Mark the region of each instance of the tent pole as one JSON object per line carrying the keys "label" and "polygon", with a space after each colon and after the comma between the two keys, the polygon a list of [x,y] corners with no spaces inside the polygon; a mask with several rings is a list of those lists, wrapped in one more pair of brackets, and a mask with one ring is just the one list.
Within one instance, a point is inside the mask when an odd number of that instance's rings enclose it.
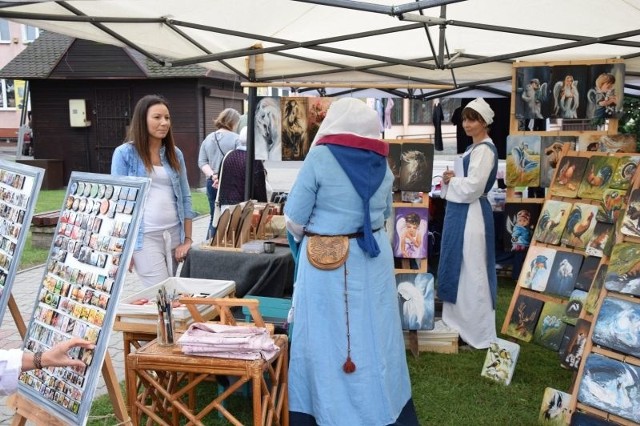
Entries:
{"label": "tent pole", "polygon": [[[253,196],[253,178],[254,170],[255,148],[255,128],[254,124],[257,99],[257,87],[249,87],[248,94],[247,129],[247,156],[245,182],[245,200],[250,200]],[[249,70],[248,74],[250,79],[255,79],[256,55],[249,55]]]}

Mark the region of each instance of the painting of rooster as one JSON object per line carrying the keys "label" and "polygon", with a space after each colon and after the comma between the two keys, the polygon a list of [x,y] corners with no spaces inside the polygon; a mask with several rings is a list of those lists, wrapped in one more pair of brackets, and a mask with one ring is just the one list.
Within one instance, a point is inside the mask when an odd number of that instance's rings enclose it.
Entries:
{"label": "painting of rooster", "polygon": [[551,186],[551,182],[562,157],[562,151],[565,144],[569,144],[569,150],[575,150],[577,138],[573,137],[557,136],[552,137],[541,137],[541,143],[540,166],[540,187],[544,187],[547,188]]}
{"label": "painting of rooster", "polygon": [[559,245],[563,231],[565,227],[572,204],[567,202],[552,200],[547,200],[544,205],[534,232],[534,239],[542,243]]}
{"label": "painting of rooster", "polygon": [[597,155],[595,155],[590,158],[585,174],[578,191],[579,198],[601,200],[604,192],[608,187],[608,185],[619,162],[619,158]]}
{"label": "painting of rooster", "polygon": [[575,203],[568,216],[567,221],[561,241],[563,244],[577,248],[584,249],[587,243],[592,236],[597,221],[595,219],[598,207],[594,205],[582,203]]}
{"label": "painting of rooster", "polygon": [[588,158],[575,156],[565,155],[560,161],[557,168],[556,174],[550,186],[550,194],[554,196],[575,198],[586,169],[588,161]]}

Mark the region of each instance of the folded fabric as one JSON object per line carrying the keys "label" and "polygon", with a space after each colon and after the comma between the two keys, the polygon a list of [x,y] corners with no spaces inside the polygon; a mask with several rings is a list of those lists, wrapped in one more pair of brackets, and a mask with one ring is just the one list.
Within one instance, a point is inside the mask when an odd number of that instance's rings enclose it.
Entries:
{"label": "folded fabric", "polygon": [[279,348],[274,342],[272,337],[265,328],[248,326],[234,326],[212,323],[193,323],[189,328],[178,340],[184,354],[232,359],[254,360],[261,359],[269,360],[279,352]]}

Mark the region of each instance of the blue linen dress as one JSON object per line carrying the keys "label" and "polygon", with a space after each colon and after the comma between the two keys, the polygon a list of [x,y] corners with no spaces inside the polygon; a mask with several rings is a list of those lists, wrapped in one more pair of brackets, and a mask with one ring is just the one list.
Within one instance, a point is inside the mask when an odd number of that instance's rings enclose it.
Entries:
{"label": "blue linen dress", "polygon": [[[289,410],[312,415],[319,425],[386,425],[394,423],[411,397],[410,383],[396,293],[392,250],[386,232],[382,229],[373,234],[381,251],[378,257],[372,258],[359,247],[355,239],[351,239],[347,264],[348,307],[351,344],[351,357],[357,370],[349,375],[342,370],[347,354],[347,338],[344,271],[343,267],[330,271],[321,271],[310,265],[306,257],[306,236],[301,243],[293,301],[294,309],[293,331],[289,375]],[[318,146],[310,150],[287,200],[285,211],[290,220],[304,226],[308,232],[320,234],[349,234],[361,230],[363,223],[363,203],[347,176],[326,146]],[[373,230],[381,228],[391,212],[391,186],[394,177],[388,167],[383,182],[370,200],[370,215]]]}

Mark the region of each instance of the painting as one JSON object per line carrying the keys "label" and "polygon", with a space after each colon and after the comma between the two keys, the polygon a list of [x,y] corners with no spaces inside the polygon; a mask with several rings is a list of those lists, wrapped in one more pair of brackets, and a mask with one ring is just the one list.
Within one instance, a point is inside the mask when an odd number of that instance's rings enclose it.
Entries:
{"label": "painting", "polygon": [[640,155],[634,155],[632,156],[624,156],[619,158],[618,165],[609,184],[609,188],[613,189],[626,190],[630,189],[631,181],[635,173],[640,162]]}
{"label": "painting", "polygon": [[551,196],[575,198],[577,196],[578,190],[586,169],[589,160],[585,157],[565,155],[560,161],[555,177],[551,182],[550,191]]}
{"label": "painting", "polygon": [[259,160],[273,160],[280,161],[282,157],[281,132],[281,120],[280,97],[263,97],[258,99],[254,119],[254,132],[255,158]]}
{"label": "painting", "polygon": [[598,206],[598,211],[596,217],[598,221],[612,224],[617,223],[619,217],[625,206],[626,191],[619,189],[607,189],[603,191],[603,195]]}
{"label": "painting", "polygon": [[612,251],[605,280],[605,286],[607,290],[636,296],[640,296],[640,244],[624,242],[615,245]]}
{"label": "painting", "polygon": [[590,327],[591,327],[591,323],[584,319],[578,319],[577,321],[565,350],[560,352],[561,358],[561,364],[563,367],[577,371],[584,355],[584,350],[586,345]]}
{"label": "painting", "polygon": [[430,143],[403,143],[401,151],[400,172],[400,181],[399,186],[401,191],[427,192],[431,192],[431,183],[433,171],[434,149],[434,145]]}
{"label": "painting", "polygon": [[530,342],[533,338],[534,330],[544,303],[540,300],[524,295],[519,295],[514,305],[514,309],[511,315],[507,329],[505,334],[526,342]]}
{"label": "painting", "polygon": [[601,257],[610,255],[612,246],[615,238],[614,233],[615,227],[612,223],[597,222],[594,228],[592,236],[588,242],[585,249],[585,253],[592,256]]}
{"label": "painting", "polygon": [[565,305],[555,302],[547,301],[544,305],[534,332],[533,341],[542,346],[554,351],[558,351],[560,346],[561,341],[565,331],[566,323],[562,321],[565,309]]}
{"label": "painting", "polygon": [[594,407],[640,424],[640,367],[612,359],[592,352],[586,360],[577,396],[578,401],[590,406]]}
{"label": "painting", "polygon": [[534,234],[534,240],[542,243],[558,245],[571,209],[572,203],[554,200],[546,200],[542,209]]}
{"label": "painting", "polygon": [[325,117],[330,106],[334,99],[331,97],[313,97],[308,99],[307,123],[308,139],[312,144],[320,126]]}
{"label": "painting", "polygon": [[614,135],[581,135],[578,139],[578,150],[583,151],[613,153],[636,153],[636,136],[629,134],[616,134]]}
{"label": "painting", "polygon": [[562,319],[566,324],[576,325],[577,320],[583,308],[588,293],[585,291],[577,289],[574,289],[571,293],[568,301],[565,307],[564,315],[563,315]]}
{"label": "painting", "polygon": [[506,232],[503,233],[504,238],[505,250],[515,252],[526,252],[530,244],[535,229],[535,225],[538,221],[542,206],[540,203],[505,203],[505,214]]}
{"label": "painting", "polygon": [[584,248],[593,235],[593,231],[597,222],[595,218],[597,213],[598,207],[595,205],[575,202],[568,216],[564,231],[562,236],[561,241],[565,245],[580,249]]}
{"label": "painting", "polygon": [[640,304],[636,301],[625,300],[614,297],[606,297],[603,301],[593,330],[592,339],[595,344],[611,349],[617,352],[640,358]]}
{"label": "painting", "polygon": [[562,251],[558,250],[555,255],[554,259],[544,292],[550,294],[554,294],[559,296],[568,298],[573,290],[581,266],[584,258],[580,253]]}
{"label": "painting", "polygon": [[401,143],[389,143],[389,153],[387,157],[387,161],[390,169],[394,177],[392,187],[392,191],[396,192],[400,190],[400,176],[401,156],[401,152],[402,144]]}
{"label": "painting", "polygon": [[624,83],[625,75],[625,64],[621,63],[615,64],[601,64],[589,66],[589,81],[590,85],[586,94],[586,101],[587,109],[586,118],[598,121],[603,121],[608,118],[620,118],[623,113]]}
{"label": "painting", "polygon": [[640,188],[636,188],[631,191],[626,209],[624,213],[621,231],[623,234],[636,237],[640,237]]}
{"label": "painting", "polygon": [[545,425],[562,426],[566,425],[570,414],[569,405],[571,399],[571,395],[553,388],[547,387],[544,392],[538,419],[538,425]]}
{"label": "painting", "polygon": [[601,291],[604,285],[605,279],[608,269],[608,265],[604,264],[600,264],[594,279],[590,288],[589,289],[584,309],[588,314],[593,315],[595,312],[600,296]]}
{"label": "painting", "polygon": [[528,251],[519,277],[518,284],[522,287],[541,292],[545,290],[554,260],[556,253],[555,249],[539,246],[531,246]]}
{"label": "painting", "polygon": [[548,188],[550,186],[560,160],[563,147],[564,144],[569,144],[569,150],[575,150],[577,138],[575,137],[557,136],[544,136],[541,138],[540,161],[540,187]]}
{"label": "painting", "polygon": [[303,161],[310,147],[310,141],[308,137],[307,126],[307,112],[308,98],[298,97],[281,97],[281,131],[282,153],[282,160],[289,161]]}
{"label": "painting", "polygon": [[395,257],[420,259],[427,258],[428,224],[428,208],[424,207],[407,207],[395,206],[395,222],[394,239],[393,244]]}
{"label": "painting", "polygon": [[508,135],[507,140],[506,177],[505,182],[507,186],[512,187],[520,186],[535,187],[540,186],[540,158],[541,136]]}
{"label": "painting", "polygon": [[570,426],[612,426],[616,423],[609,422],[601,417],[582,412],[576,411],[572,414],[571,419]]}
{"label": "painting", "polygon": [[550,91],[551,67],[521,67],[516,69],[516,119],[541,119],[550,117],[548,100]]}
{"label": "painting", "polygon": [[593,155],[589,160],[585,173],[578,191],[578,196],[585,199],[590,199],[599,200],[603,198],[603,194],[609,183],[617,166],[619,159],[616,157],[611,157],[599,155]]}
{"label": "painting", "polygon": [[415,274],[404,273],[396,275],[396,280],[398,300],[402,321],[402,326],[403,330],[432,330],[434,326],[435,305],[434,298],[434,279],[433,275],[429,273]]}
{"label": "painting", "polygon": [[588,85],[588,77],[589,67],[584,65],[562,65],[552,67],[551,89],[552,91],[552,117],[564,119],[572,119],[585,118],[586,114],[586,107],[584,102],[580,101],[584,99]]}
{"label": "painting", "polygon": [[570,324],[566,324],[565,331],[559,346],[558,355],[562,365],[563,356],[567,350],[569,346],[570,341],[574,336],[575,326]]}
{"label": "painting", "polygon": [[599,266],[601,262],[601,258],[594,256],[587,256],[584,260],[577,278],[575,286],[578,289],[585,291],[589,291]]}
{"label": "painting", "polygon": [[512,379],[514,373],[520,350],[520,345],[510,341],[498,338],[497,340],[489,345],[483,366],[481,370],[481,375],[504,385],[509,385]]}

